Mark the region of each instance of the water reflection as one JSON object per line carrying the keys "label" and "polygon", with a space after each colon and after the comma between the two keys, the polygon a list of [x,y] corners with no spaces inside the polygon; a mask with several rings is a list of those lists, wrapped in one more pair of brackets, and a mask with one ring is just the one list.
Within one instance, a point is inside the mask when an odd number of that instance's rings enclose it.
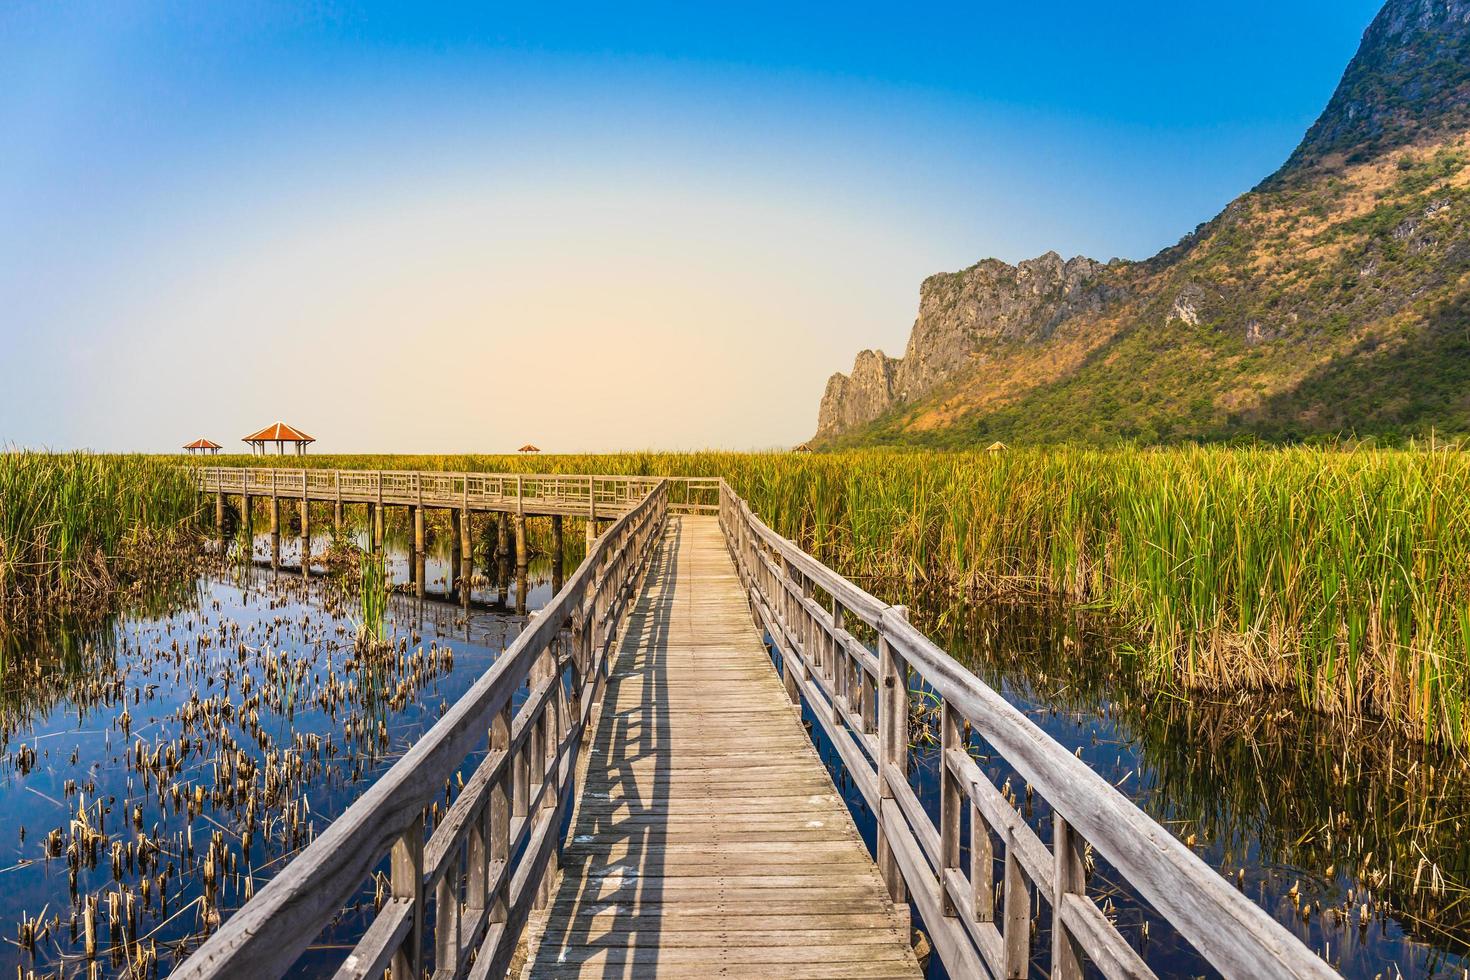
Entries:
{"label": "water reflection", "polygon": [[[7,668],[0,684],[0,886],[0,975],[85,975],[91,961],[107,976],[136,971],[161,975],[264,884],[418,738],[520,632],[526,617],[552,596],[554,565],[548,557],[532,563],[518,581],[478,579],[459,596],[448,541],[426,549],[422,598],[415,594],[406,551],[391,536],[386,551],[397,588],[387,602],[388,645],[368,651],[354,642],[361,616],[348,582],[331,572],[331,550],[343,542],[314,532],[304,577],[299,537],[248,533],[231,537],[249,544],[214,571],[107,619],[59,622],[2,640]],[[382,897],[375,879],[341,912],[300,966],[303,974],[331,973]],[[431,808],[430,824],[452,801],[459,784],[454,780]],[[464,762],[462,777],[483,757],[483,745]]]}

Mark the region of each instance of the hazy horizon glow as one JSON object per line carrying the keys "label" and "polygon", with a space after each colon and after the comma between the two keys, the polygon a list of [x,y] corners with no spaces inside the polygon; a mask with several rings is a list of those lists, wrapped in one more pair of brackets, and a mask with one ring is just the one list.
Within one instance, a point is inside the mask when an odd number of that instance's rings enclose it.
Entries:
{"label": "hazy horizon glow", "polygon": [[500,452],[530,440],[548,451],[779,447],[810,436],[824,380],[866,346],[902,351],[923,277],[995,255],[1012,262],[1044,251],[1141,258],[1174,241],[1277,166],[1325,102],[1377,4],[1356,0],[1329,5],[1244,3],[1229,11],[1185,11],[1171,5],[1111,14],[1077,2],[1039,12],[943,7],[918,15],[871,5],[691,12],[680,7],[449,8],[419,15],[374,5],[298,10],[275,4],[198,9],[170,4],[22,5],[0,12],[0,123],[9,138],[0,160],[0,348],[10,369],[0,390],[0,443],[168,452],[201,434],[239,451],[239,437],[280,417],[316,436],[326,452]]}

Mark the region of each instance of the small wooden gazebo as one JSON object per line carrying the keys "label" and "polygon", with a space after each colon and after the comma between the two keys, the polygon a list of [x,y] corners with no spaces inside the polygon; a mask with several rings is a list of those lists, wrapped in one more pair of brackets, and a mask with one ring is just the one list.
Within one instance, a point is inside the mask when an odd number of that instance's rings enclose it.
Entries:
{"label": "small wooden gazebo", "polygon": [[282,421],[277,422],[253,434],[246,436],[242,440],[251,446],[252,454],[267,455],[267,444],[273,442],[277,445],[278,455],[284,455],[284,446],[288,443],[293,444],[296,455],[304,455],[308,445],[316,440]]}
{"label": "small wooden gazebo", "polygon": [[191,455],[200,454],[218,454],[222,447],[208,439],[202,437],[182,447],[182,448]]}
{"label": "small wooden gazebo", "polygon": [[540,449],[533,444],[528,443],[519,448],[518,452],[526,454],[539,453]]}

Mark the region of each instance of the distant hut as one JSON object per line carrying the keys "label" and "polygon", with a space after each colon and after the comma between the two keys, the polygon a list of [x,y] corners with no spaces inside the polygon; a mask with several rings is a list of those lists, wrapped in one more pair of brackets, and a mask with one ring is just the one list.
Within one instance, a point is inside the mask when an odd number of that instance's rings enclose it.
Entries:
{"label": "distant hut", "polygon": [[219,445],[205,438],[200,438],[182,447],[185,451],[191,455],[200,454],[206,454],[211,455],[218,454],[222,447]]}
{"label": "distant hut", "polygon": [[246,436],[242,440],[251,446],[252,454],[267,455],[267,444],[273,442],[277,445],[278,455],[284,455],[284,446],[289,443],[294,446],[295,454],[304,455],[308,445],[316,440],[282,421],[277,422],[253,434]]}
{"label": "distant hut", "polygon": [[997,441],[990,444],[985,451],[992,453],[998,453],[1008,451],[1008,446],[1002,442]]}
{"label": "distant hut", "polygon": [[518,452],[525,454],[532,454],[539,453],[540,449],[533,444],[528,443],[519,448]]}
{"label": "distant hut", "polygon": [[803,443],[794,447],[792,451],[798,453],[808,453],[812,451],[810,447],[807,443]]}

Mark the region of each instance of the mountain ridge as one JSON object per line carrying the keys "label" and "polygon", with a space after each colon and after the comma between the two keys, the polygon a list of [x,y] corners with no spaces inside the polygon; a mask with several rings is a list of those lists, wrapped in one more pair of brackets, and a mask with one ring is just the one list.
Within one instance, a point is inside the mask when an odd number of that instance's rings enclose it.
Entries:
{"label": "mountain ridge", "polygon": [[850,374],[833,374],[823,395],[814,442],[820,445],[896,442],[962,444],[994,439],[1097,441],[1307,437],[1348,433],[1398,437],[1431,428],[1470,432],[1470,347],[1463,341],[1470,318],[1470,171],[1470,0],[1389,0],[1376,16],[1326,108],[1282,167],[1175,244],[1143,262],[1064,260],[1053,252],[1012,266],[994,259],[924,279],[915,323],[902,358],[863,350]]}

